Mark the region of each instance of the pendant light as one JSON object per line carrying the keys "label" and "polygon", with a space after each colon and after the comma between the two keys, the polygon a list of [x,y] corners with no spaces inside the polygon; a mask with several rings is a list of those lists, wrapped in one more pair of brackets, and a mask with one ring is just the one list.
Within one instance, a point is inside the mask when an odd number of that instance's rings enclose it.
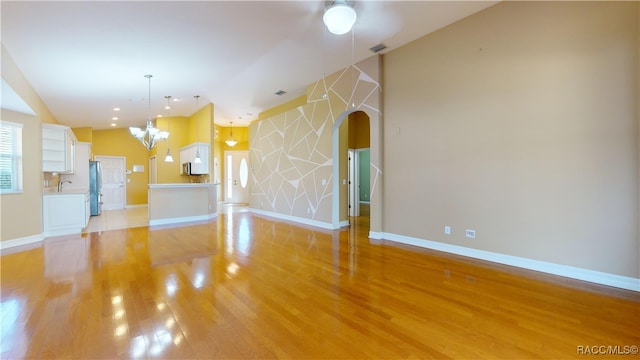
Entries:
{"label": "pendant light", "polygon": [[232,126],[233,122],[230,122],[231,129],[230,132],[230,137],[225,142],[229,147],[233,147],[238,143],[237,141],[233,139],[233,135]]}
{"label": "pendant light", "polygon": [[[199,146],[197,146],[196,149],[196,155],[194,161],[194,163],[199,164],[202,162],[201,159],[199,150]],[[194,97],[196,101],[196,114],[198,110],[198,105],[199,95],[195,95]],[[196,131],[195,129],[196,137],[196,143],[198,140],[198,125],[196,122]]]}
{"label": "pendant light", "polygon": [[[164,161],[167,162],[173,162],[173,159],[170,148],[170,144],[168,144],[167,154],[166,155]],[[165,97],[167,100],[167,106],[164,108],[167,109],[169,111],[170,108],[169,103],[171,96],[165,96]],[[170,131],[170,120],[171,119],[167,118],[168,127],[169,133]]]}

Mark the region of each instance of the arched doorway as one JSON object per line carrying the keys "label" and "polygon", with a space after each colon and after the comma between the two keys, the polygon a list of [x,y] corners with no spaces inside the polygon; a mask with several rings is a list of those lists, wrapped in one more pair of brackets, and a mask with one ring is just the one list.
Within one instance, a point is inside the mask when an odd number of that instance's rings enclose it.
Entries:
{"label": "arched doorway", "polygon": [[[373,174],[370,170],[375,168],[371,160],[370,148],[378,144],[371,141],[371,135],[374,131],[371,117],[366,110],[360,110],[355,108],[346,111],[339,115],[333,126],[333,152],[333,203],[332,220],[334,228],[349,226],[350,215],[356,215],[349,212],[349,206],[360,206],[360,195],[351,193],[357,189],[353,186],[349,192],[349,153],[357,154],[359,150],[366,149],[369,156],[366,157],[367,165],[366,189],[366,203],[373,202],[373,188],[377,172]],[[369,206],[367,206],[367,216],[369,212]]]}

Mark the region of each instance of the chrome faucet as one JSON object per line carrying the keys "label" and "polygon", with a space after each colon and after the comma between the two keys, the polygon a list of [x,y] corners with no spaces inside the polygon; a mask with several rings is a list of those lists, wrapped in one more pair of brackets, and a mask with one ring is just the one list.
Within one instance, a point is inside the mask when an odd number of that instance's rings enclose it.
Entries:
{"label": "chrome faucet", "polygon": [[69,180],[60,180],[58,184],[58,192],[61,192],[62,190],[63,184],[66,183],[73,183]]}

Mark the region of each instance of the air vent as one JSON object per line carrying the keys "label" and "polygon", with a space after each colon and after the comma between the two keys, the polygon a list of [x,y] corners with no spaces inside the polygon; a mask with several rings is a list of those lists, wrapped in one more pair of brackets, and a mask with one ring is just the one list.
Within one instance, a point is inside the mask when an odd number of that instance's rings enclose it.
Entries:
{"label": "air vent", "polygon": [[371,51],[375,53],[377,53],[385,49],[386,49],[386,45],[385,45],[381,43],[379,44],[374,46],[370,48]]}
{"label": "air vent", "polygon": [[275,96],[276,95],[280,96],[285,94],[286,92],[282,90],[278,90],[280,91],[275,92]]}

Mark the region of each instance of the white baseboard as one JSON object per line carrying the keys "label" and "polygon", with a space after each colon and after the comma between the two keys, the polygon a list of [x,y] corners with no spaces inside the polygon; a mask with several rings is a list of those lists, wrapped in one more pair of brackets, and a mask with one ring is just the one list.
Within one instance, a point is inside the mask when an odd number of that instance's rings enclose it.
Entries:
{"label": "white baseboard", "polygon": [[2,241],[0,241],[0,250],[8,249],[20,246],[40,244],[44,240],[45,236],[42,234],[35,235],[19,238]]}
{"label": "white baseboard", "polygon": [[124,207],[128,209],[133,208],[137,208],[148,207],[148,204],[130,204],[132,205],[127,205]]}
{"label": "white baseboard", "polygon": [[384,233],[370,232],[370,238],[375,239],[379,239],[383,238],[391,241],[449,253],[502,264],[546,273],[609,286],[640,292],[640,279],[596,271],[570,266],[497,253],[448,244],[390,233]]}
{"label": "white baseboard", "polygon": [[191,222],[206,221],[217,217],[217,213],[211,213],[213,214],[193,216],[173,218],[155,219],[149,219],[149,226],[166,225],[174,224]]}
{"label": "white baseboard", "polygon": [[249,211],[258,214],[279,219],[289,221],[300,223],[307,225],[318,227],[325,229],[334,230],[334,229],[331,223],[322,222],[320,221],[293,216],[281,214],[273,212],[252,208],[249,208]]}
{"label": "white baseboard", "polygon": [[348,227],[350,224],[348,220],[344,220],[346,221],[342,221],[339,223],[339,227],[341,228],[344,227]]}

